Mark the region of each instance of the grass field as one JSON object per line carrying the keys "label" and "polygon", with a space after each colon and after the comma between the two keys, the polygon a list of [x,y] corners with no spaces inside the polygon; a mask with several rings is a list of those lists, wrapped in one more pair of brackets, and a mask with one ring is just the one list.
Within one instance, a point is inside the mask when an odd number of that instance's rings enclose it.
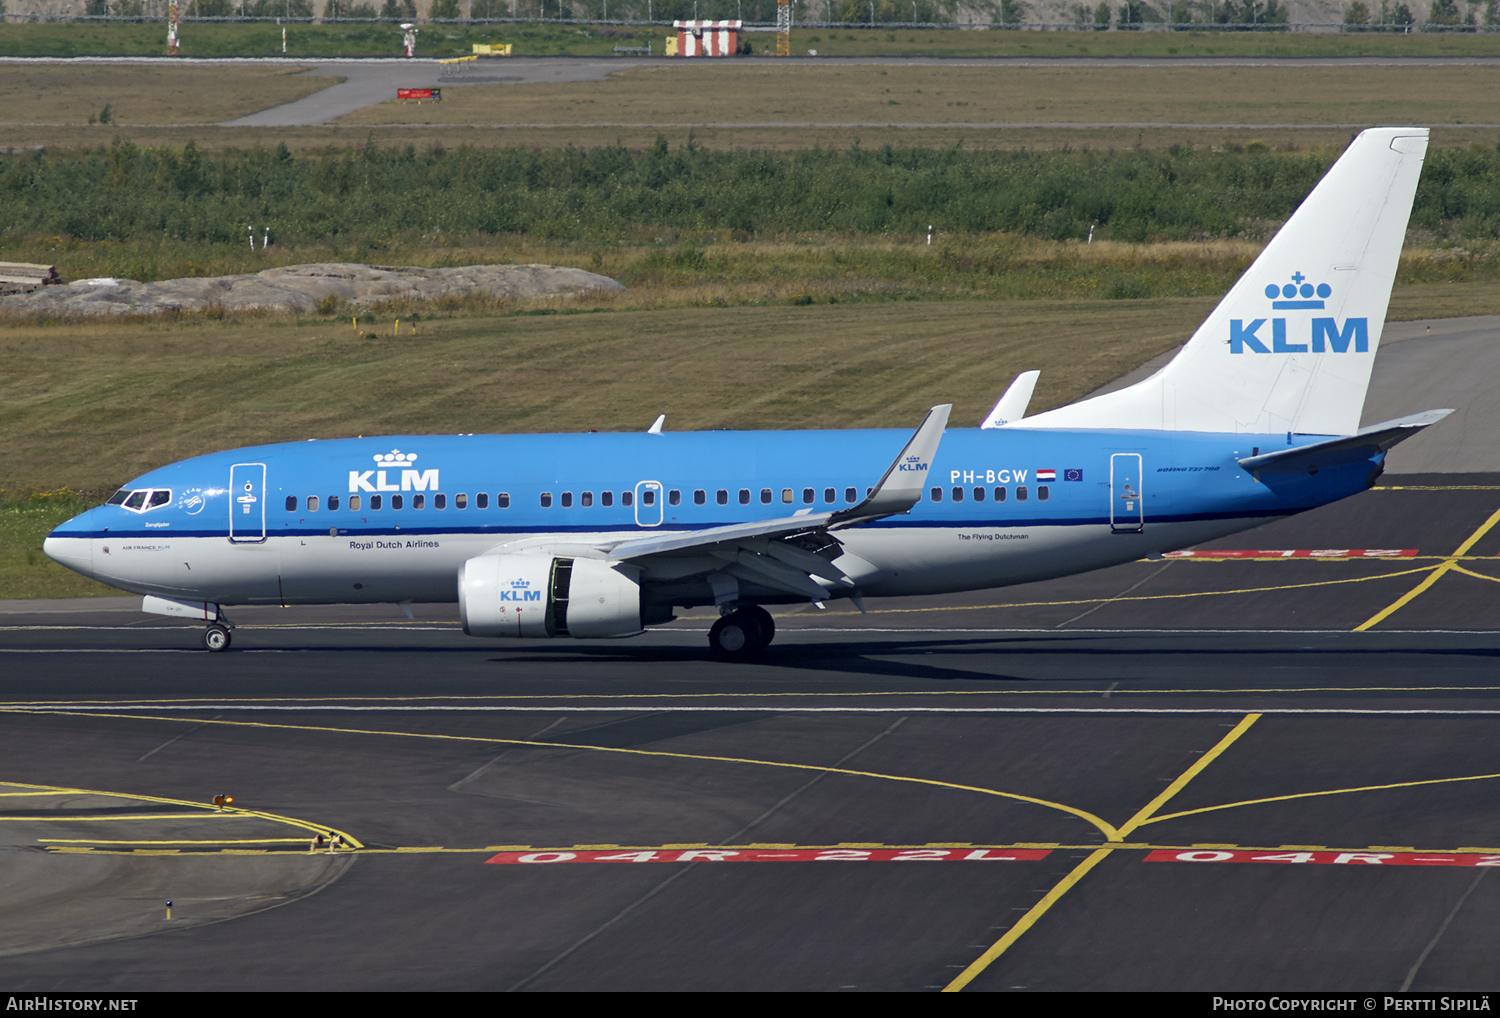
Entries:
{"label": "grass field", "polygon": [[392,100],[343,117],[339,123],[350,125],[406,123],[515,125],[560,124],[805,123],[833,124],[1037,124],[1160,123],[1203,125],[1347,125],[1373,125],[1500,123],[1500,67],[1420,66],[1400,70],[1400,88],[1392,88],[1392,68],[1376,66],[1219,67],[1185,66],[1116,67],[1102,66],[1039,67],[829,64],[823,65],[683,61],[621,71],[602,82],[471,86],[447,89],[442,104],[411,105]]}
{"label": "grass field", "polygon": [[[854,28],[795,28],[792,37],[795,55],[815,48],[821,56],[962,56],[1055,57],[1078,56],[1467,56],[1500,54],[1500,34],[1361,34],[1286,32],[1044,31]],[[470,54],[474,42],[512,42],[518,55],[610,55],[615,44],[638,45],[651,40],[660,54],[662,41],[672,31],[669,24],[615,28],[634,37],[601,36],[596,27],[553,22],[515,24],[423,24],[418,44],[418,56],[447,57]],[[165,26],[161,23],[74,23],[0,24],[0,55],[82,56],[87,55],[155,56],[165,54]],[[390,23],[291,24],[288,34],[288,56],[398,56],[400,51],[400,30]],[[273,23],[215,23],[184,20],[180,35],[183,56],[268,56],[281,54],[280,29]],[[770,34],[748,34],[758,50],[775,42]]]}
{"label": "grass field", "polygon": [[207,67],[199,65],[157,66],[87,64],[77,65],[46,64],[30,66],[0,65],[0,108],[5,118],[24,118],[29,124],[85,127],[109,104],[114,126],[98,125],[91,134],[105,144],[116,130],[129,130],[136,125],[204,125],[235,118],[301,99],[340,81],[335,77],[300,77],[301,67],[238,65]]}
{"label": "grass field", "polygon": [[[626,291],[592,296],[580,303],[599,310],[636,311],[699,307],[873,303],[918,300],[1077,300],[1215,296],[1226,291],[1258,254],[1261,242],[1251,239],[1130,244],[1103,240],[1090,244],[1006,235],[940,235],[928,246],[922,236],[843,237],[815,235],[755,240],[726,229],[704,234],[671,230],[645,233],[631,243],[552,241],[516,235],[471,235],[445,238],[442,246],[416,234],[374,242],[282,244],[252,253],[238,243],[209,245],[184,242],[86,242],[58,237],[5,238],[0,257],[57,265],[65,279],[111,276],[146,280],[244,273],[290,264],[349,261],[434,267],[479,264],[552,264],[595,271],[627,284]],[[1494,301],[1488,283],[1500,281],[1500,242],[1467,240],[1464,247],[1412,246],[1403,255],[1397,280],[1416,294],[1437,282],[1458,284],[1451,298],[1463,305],[1446,316],[1488,313]],[[556,301],[521,302],[466,300],[455,305],[390,305],[380,318],[527,311],[556,308]],[[31,316],[13,311],[11,322],[31,322]]]}
{"label": "grass field", "polygon": [[[1393,69],[1373,66],[1205,67],[860,65],[728,61],[670,61],[621,71],[599,82],[463,85],[461,76],[449,80],[442,104],[380,103],[319,128],[218,128],[219,122],[301,98],[341,79],[299,76],[299,68],[242,66],[0,65],[1,127],[8,146],[84,147],[106,144],[119,132],[145,147],[249,148],[283,142],[295,149],[364,144],[580,147],[615,145],[644,149],[661,133],[672,145],[767,149],[912,147],[990,149],[1228,146],[1259,141],[1276,148],[1342,148],[1354,125],[1404,123],[1435,125],[1434,145],[1494,144],[1500,133],[1500,67],[1453,65],[1402,68],[1400,89],[1391,87]],[[107,102],[113,107],[114,127],[88,125]]]}

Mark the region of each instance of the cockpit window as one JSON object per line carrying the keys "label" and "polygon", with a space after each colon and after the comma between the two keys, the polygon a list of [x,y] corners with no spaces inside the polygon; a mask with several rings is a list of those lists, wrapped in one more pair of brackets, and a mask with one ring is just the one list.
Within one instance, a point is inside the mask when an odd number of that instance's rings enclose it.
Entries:
{"label": "cockpit window", "polygon": [[139,489],[131,492],[119,491],[108,503],[117,504],[137,512],[143,512],[169,504],[172,500],[172,492],[168,489]]}
{"label": "cockpit window", "polygon": [[115,493],[106,503],[108,505],[120,505],[124,503],[131,493],[129,489],[122,488]]}

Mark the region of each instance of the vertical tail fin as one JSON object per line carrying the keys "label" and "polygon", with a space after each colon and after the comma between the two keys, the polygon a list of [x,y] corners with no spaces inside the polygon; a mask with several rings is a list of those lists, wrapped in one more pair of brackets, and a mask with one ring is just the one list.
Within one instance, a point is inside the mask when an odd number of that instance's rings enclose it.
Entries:
{"label": "vertical tail fin", "polygon": [[1356,432],[1428,140],[1426,128],[1384,128],[1362,131],[1174,359],[1157,374],[1133,386],[1028,418],[1025,427],[1122,429],[1347,435]]}

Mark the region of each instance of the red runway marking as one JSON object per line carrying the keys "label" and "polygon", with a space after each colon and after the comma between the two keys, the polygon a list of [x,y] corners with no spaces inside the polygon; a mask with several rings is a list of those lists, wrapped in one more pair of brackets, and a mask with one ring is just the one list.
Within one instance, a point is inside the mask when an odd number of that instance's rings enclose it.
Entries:
{"label": "red runway marking", "polygon": [[1144,861],[1170,861],[1208,863],[1263,863],[1341,865],[1431,866],[1487,867],[1500,866],[1500,854],[1389,852],[1284,851],[1280,852],[1194,849],[1189,851],[1157,850],[1150,853]]}
{"label": "red runway marking", "polygon": [[1034,861],[1046,858],[1051,850],[962,848],[950,849],[856,849],[736,850],[704,848],[700,849],[606,850],[501,852],[486,860],[487,864],[617,863],[668,862],[835,861]]}
{"label": "red runway marking", "polygon": [[1290,549],[1286,550],[1196,550],[1168,552],[1162,556],[1167,559],[1241,559],[1264,558],[1405,558],[1416,557],[1418,549]]}

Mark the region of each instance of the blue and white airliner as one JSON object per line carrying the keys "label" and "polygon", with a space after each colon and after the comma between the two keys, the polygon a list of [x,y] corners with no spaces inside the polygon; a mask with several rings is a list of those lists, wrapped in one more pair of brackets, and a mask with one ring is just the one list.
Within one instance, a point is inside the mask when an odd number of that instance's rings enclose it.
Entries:
{"label": "blue and white airliner", "polygon": [[884,430],[669,433],[659,420],[646,432],[518,435],[409,435],[268,445],[197,457],[149,472],[49,534],[45,553],[80,573],[144,596],[143,611],[204,620],[206,649],[223,652],[232,640],[226,605],[457,602],[466,634],[483,637],[625,637],[671,621],[675,607],[716,606],[721,614],[708,636],[713,653],[728,660],[757,654],[775,634],[766,605],[917,595],[995,587],[1091,570],[1205,541],[1357,494],[1379,477],[1388,448],[1450,412],[1440,409],[1360,429],[1358,425],[1427,142],[1425,128],[1382,128],[1361,133],[1174,359],[1156,374],[1130,387],[1026,418],[1036,372],[1019,375],[979,429],[948,429],[950,405],[935,406],[912,433]]}

